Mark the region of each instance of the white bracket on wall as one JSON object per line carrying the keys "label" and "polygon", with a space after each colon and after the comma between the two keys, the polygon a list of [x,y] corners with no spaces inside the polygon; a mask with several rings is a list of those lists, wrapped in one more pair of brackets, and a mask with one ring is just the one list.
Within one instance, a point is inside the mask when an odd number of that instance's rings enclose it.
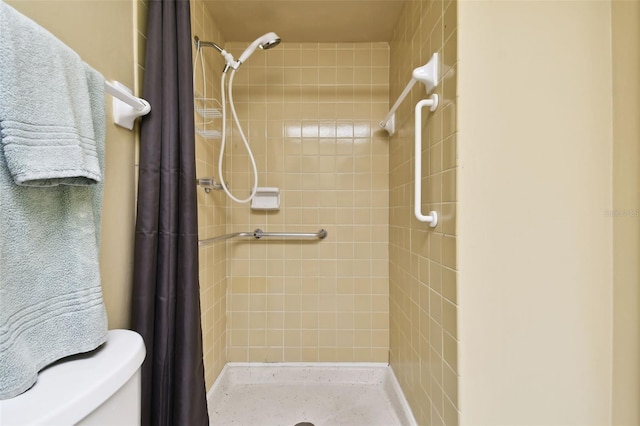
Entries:
{"label": "white bracket on wall", "polygon": [[114,123],[119,126],[132,130],[136,118],[148,114],[151,109],[150,104],[144,99],[133,96],[131,90],[120,82],[116,81],[111,82],[105,81],[105,92],[113,96],[112,108]]}
{"label": "white bracket on wall", "polygon": [[[424,83],[427,94],[431,93],[439,83],[440,75],[440,65],[438,53],[434,53],[429,61],[424,65],[413,70],[411,79],[385,118],[379,123],[380,127],[386,130],[391,136],[396,132],[395,124],[395,112],[406,97],[416,82]],[[431,107],[431,111],[436,111],[438,104],[438,100],[436,94],[435,102]]]}

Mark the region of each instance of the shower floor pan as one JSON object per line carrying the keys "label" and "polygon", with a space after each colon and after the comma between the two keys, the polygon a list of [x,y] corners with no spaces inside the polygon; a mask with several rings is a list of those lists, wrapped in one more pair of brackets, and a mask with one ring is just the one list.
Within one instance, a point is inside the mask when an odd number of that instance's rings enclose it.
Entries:
{"label": "shower floor pan", "polygon": [[215,426],[238,425],[254,426],[311,426],[370,426],[374,425],[387,426],[410,426],[417,425],[405,398],[390,367],[386,364],[326,363],[305,364],[291,363],[227,363],[208,394],[210,425]]}

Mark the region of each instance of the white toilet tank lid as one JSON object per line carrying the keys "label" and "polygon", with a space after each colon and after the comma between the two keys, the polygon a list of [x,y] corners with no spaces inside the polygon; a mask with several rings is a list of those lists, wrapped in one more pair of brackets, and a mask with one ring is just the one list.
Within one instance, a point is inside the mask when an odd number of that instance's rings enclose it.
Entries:
{"label": "white toilet tank lid", "polygon": [[127,382],[140,367],[145,357],[145,348],[142,337],[135,332],[128,330],[109,330],[106,343],[94,351],[65,359],[41,371],[35,385],[24,393],[13,398],[0,401],[0,426],[22,425],[73,425],[81,420],[103,403]]}

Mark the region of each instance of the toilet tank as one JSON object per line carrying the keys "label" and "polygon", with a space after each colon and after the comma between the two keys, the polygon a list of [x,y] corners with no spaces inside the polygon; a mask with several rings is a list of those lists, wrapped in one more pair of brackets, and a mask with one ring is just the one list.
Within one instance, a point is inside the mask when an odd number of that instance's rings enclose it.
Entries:
{"label": "toilet tank", "polygon": [[101,425],[140,425],[140,367],[145,356],[145,348],[141,335],[129,330],[109,330],[107,337],[107,341],[99,348],[91,352],[66,358],[46,368],[39,373],[36,384],[26,392],[13,398],[0,401],[0,426],[24,425],[45,425],[49,426],[78,425],[86,426]]}

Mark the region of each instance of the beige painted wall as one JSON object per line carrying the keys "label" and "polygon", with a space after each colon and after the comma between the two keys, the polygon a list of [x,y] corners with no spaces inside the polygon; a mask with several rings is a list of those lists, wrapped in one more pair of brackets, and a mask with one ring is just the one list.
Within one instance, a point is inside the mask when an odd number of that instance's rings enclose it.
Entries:
{"label": "beige painted wall", "polygon": [[458,423],[457,309],[456,284],[457,276],[456,253],[456,212],[457,208],[456,177],[457,172],[456,143],[457,0],[442,1],[407,1],[390,45],[390,106],[394,103],[410,79],[412,70],[427,63],[433,53],[438,52],[445,65],[443,78],[436,90],[441,102],[435,114],[423,109],[424,120],[422,148],[423,212],[434,210],[440,215],[439,225],[434,229],[416,219],[413,214],[414,148],[414,107],[418,100],[426,98],[424,85],[418,83],[396,113],[397,132],[389,140],[389,159],[390,247],[389,251],[390,321],[390,363],[420,425],[439,424],[454,425]]}
{"label": "beige painted wall", "polygon": [[[102,73],[106,79],[119,81],[129,87],[134,88],[133,1],[20,0],[7,2],[44,27],[74,50],[90,65]],[[134,133],[113,125],[110,109],[111,101],[107,95],[107,119],[105,183],[102,220],[101,271],[103,294],[109,320],[109,328],[125,328],[129,327],[130,295],[133,255],[133,242],[135,218],[135,201],[134,166],[135,150]]]}
{"label": "beige painted wall", "polygon": [[609,2],[467,2],[459,2],[458,147],[459,164],[458,189],[460,204],[458,215],[459,316],[460,424],[550,424],[567,425],[609,424],[611,420],[612,328],[612,221],[606,214],[612,204],[612,141],[611,6]]}
{"label": "beige painted wall", "polygon": [[640,181],[640,124],[640,19],[640,1],[612,1],[613,66],[613,133],[614,137],[613,156],[613,205],[611,219],[613,226],[614,297],[613,396],[613,424],[620,425],[640,424],[640,290],[638,286],[640,279],[640,193],[638,189]]}

